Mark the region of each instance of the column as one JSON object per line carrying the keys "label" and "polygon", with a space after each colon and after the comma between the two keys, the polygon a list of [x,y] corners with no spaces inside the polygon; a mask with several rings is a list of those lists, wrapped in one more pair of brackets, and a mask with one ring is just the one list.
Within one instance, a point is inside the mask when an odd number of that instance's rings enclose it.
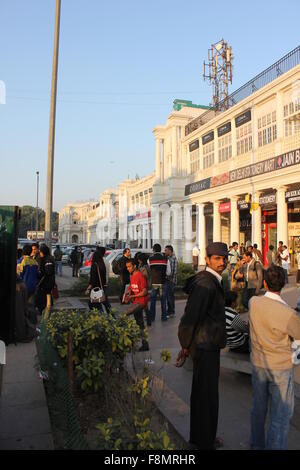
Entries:
{"label": "column", "polygon": [[158,138],[156,138],[156,181],[159,182],[161,181],[161,163],[160,146],[160,139]]}
{"label": "column", "polygon": [[236,241],[238,243],[240,242],[239,238],[240,238],[239,217],[239,211],[237,207],[237,203],[238,197],[235,196],[231,198],[231,210],[230,231],[230,244],[231,244]]}
{"label": "column", "polygon": [[279,241],[283,241],[283,245],[284,244],[288,246],[288,214],[287,205],[285,199],[285,193],[288,188],[283,186],[277,189],[277,247]]}
{"label": "column", "polygon": [[198,204],[198,244],[200,252],[199,263],[200,266],[205,266],[206,262],[205,263],[206,251],[206,229],[205,222],[204,209],[204,205],[205,204],[202,203]]}
{"label": "column", "polygon": [[214,201],[213,204],[213,241],[216,242],[221,242],[221,216],[219,212],[219,201]]}
{"label": "column", "polygon": [[[259,251],[260,250],[262,250],[262,231],[261,212],[261,208],[259,205],[256,210],[252,210],[252,244],[257,243]],[[260,204],[259,203],[259,198],[261,194],[261,192],[255,192],[254,195],[253,202]]]}
{"label": "column", "polygon": [[172,150],[171,169],[171,175],[169,176],[175,176],[177,173],[177,168],[178,164],[177,157],[177,128],[175,125],[172,129]]}
{"label": "column", "polygon": [[183,261],[187,263],[192,263],[192,250],[195,243],[193,243],[192,220],[192,203],[188,203],[183,205],[183,217],[184,239],[184,246],[183,251],[184,255],[183,257]]}

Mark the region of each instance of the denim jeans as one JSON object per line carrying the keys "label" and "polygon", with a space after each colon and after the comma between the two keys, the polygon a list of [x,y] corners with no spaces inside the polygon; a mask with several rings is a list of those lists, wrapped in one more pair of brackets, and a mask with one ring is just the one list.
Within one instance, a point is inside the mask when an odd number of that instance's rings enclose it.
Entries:
{"label": "denim jeans", "polygon": [[55,261],[55,271],[56,275],[58,272],[58,270],[61,277],[62,275],[62,261]]}
{"label": "denim jeans", "polygon": [[168,280],[167,281],[167,314],[170,315],[175,315],[175,303],[174,288],[175,286],[173,282]]}
{"label": "denim jeans", "polygon": [[165,320],[166,319],[167,319],[166,307],[167,293],[167,284],[165,281],[165,283],[160,286],[162,287],[152,287],[152,290],[150,296],[150,310],[151,322],[155,321],[156,313],[156,299],[159,292],[160,292],[161,298],[161,319]]}
{"label": "denim jeans", "polygon": [[[250,445],[253,450],[261,450],[265,449],[272,450],[287,450],[289,427],[294,408],[294,374],[293,369],[281,370],[274,370],[266,369],[252,365],[252,375],[253,397],[251,409],[251,430]],[[265,424],[268,408],[269,403],[269,424],[265,439]]]}

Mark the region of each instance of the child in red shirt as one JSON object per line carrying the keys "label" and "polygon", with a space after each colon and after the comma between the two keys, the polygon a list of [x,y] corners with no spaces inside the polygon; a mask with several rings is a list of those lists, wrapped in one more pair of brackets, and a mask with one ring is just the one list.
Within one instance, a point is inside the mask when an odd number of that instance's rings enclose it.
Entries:
{"label": "child in red shirt", "polygon": [[125,303],[132,302],[133,305],[126,311],[127,315],[133,314],[136,321],[140,328],[142,337],[142,345],[138,351],[149,351],[149,345],[144,336],[144,328],[143,309],[147,305],[149,298],[148,294],[147,281],[145,277],[141,272],[137,270],[134,260],[129,259],[126,263],[126,267],[130,274],[130,286],[128,290],[125,295]]}

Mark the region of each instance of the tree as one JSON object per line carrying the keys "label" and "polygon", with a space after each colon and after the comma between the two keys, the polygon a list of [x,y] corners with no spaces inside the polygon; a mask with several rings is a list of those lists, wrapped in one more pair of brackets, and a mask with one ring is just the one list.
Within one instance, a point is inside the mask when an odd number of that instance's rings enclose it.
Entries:
{"label": "tree", "polygon": [[[19,238],[27,238],[27,231],[34,231],[36,228],[36,208],[32,206],[27,205],[22,207],[21,208],[21,217],[19,221],[19,235],[18,233]],[[44,209],[38,208],[38,230],[45,231],[45,213]],[[52,231],[57,232],[58,228],[59,215],[57,212],[53,212],[52,225]]]}

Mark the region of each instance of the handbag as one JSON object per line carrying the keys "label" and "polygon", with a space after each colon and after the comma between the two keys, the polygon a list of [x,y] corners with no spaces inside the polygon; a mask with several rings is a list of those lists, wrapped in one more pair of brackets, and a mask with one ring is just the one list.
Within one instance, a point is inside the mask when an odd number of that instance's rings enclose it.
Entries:
{"label": "handbag", "polygon": [[55,284],[52,290],[52,295],[53,299],[57,299],[59,298],[59,294],[57,285]]}
{"label": "handbag", "polygon": [[91,303],[102,303],[106,301],[106,298],[103,287],[99,270],[98,264],[96,263],[95,263],[97,268],[98,276],[101,288],[99,287],[95,287],[91,290],[90,295],[90,299]]}

